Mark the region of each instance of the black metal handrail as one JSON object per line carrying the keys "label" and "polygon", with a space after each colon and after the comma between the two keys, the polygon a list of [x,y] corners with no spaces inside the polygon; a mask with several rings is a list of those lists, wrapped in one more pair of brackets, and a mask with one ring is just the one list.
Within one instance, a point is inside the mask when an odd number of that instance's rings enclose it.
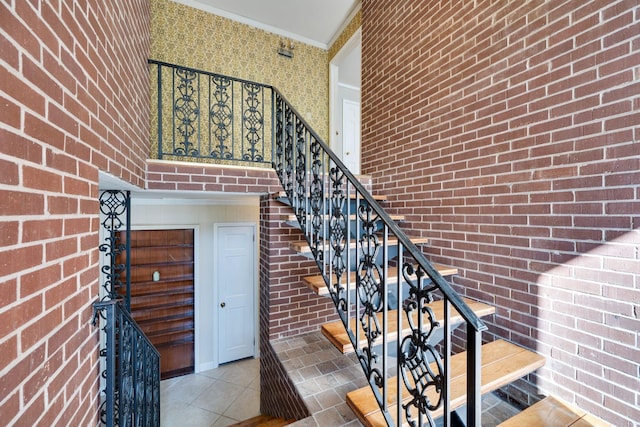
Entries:
{"label": "black metal handrail", "polygon": [[[259,151],[255,142],[262,143],[264,156],[257,159],[258,163],[270,162],[276,171],[323,277],[373,392],[388,425],[402,424],[404,419],[414,425],[434,425],[433,412],[443,410],[445,427],[451,424],[449,397],[453,325],[450,320],[452,309],[458,312],[466,325],[467,359],[467,426],[480,425],[480,354],[481,332],[488,329],[415,245],[277,89],[270,86],[150,60],[157,68],[159,158],[165,158],[163,129],[170,127],[162,117],[164,95],[161,68],[169,67],[174,75],[190,75],[180,84],[201,80],[189,73],[205,75],[216,93],[223,93],[221,86],[248,85],[254,89],[252,93],[271,94],[270,105],[266,105],[265,97],[257,102],[253,95],[240,99],[254,107],[248,114],[233,114],[235,102],[223,96],[215,97],[217,107],[207,105],[208,112],[228,111],[224,123],[216,122],[219,130],[248,129],[239,140],[251,140],[239,153]],[[226,160],[217,153],[212,156],[199,149],[192,152],[194,158],[222,161],[252,161],[247,157],[233,155]],[[213,146],[216,150],[237,145],[237,140],[223,132],[216,135]],[[179,131],[178,156],[185,156],[191,143]],[[437,319],[430,304],[442,299],[444,316]],[[174,96],[170,114],[175,123],[177,105],[186,101]],[[395,374],[397,394],[389,397],[389,378]],[[202,116],[199,110],[183,123],[194,124]],[[194,97],[195,91],[181,89],[187,96],[189,103]],[[256,128],[266,131],[260,138],[255,138]],[[396,320],[396,330],[389,330],[390,319]],[[395,335],[395,347],[387,337],[388,333]],[[271,143],[265,139],[269,127],[272,138]],[[350,272],[355,272],[355,284],[351,277]],[[409,397],[403,401],[403,389]],[[176,155],[175,140],[171,146]],[[268,112],[273,118],[265,121]],[[390,402],[397,402],[395,411]]]}
{"label": "black metal handrail", "polygon": [[101,319],[104,324],[101,328],[104,334],[105,346],[101,353],[104,358],[103,378],[105,382],[103,400],[100,411],[100,421],[107,426],[143,426],[156,427],[160,425],[160,355],[143,332],[132,318],[119,300],[109,300],[94,303],[94,323]]}

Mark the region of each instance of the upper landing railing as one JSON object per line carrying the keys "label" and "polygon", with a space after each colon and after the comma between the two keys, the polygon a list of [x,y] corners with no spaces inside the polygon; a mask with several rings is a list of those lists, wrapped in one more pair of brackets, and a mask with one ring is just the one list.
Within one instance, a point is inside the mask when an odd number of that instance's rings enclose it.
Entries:
{"label": "upper landing railing", "polygon": [[158,159],[178,160],[271,167],[272,143],[273,87],[198,70],[151,60],[152,95],[156,100],[155,107],[152,101],[152,153],[156,153]]}
{"label": "upper landing railing", "polygon": [[[455,309],[466,327],[466,350],[467,394],[467,426],[480,425],[480,356],[481,332],[487,328],[391,218],[281,94],[273,87],[182,67],[150,61],[157,68],[157,108],[158,158],[197,159],[235,164],[268,163],[275,169],[289,200],[315,260],[387,424],[435,425],[435,414],[444,414],[443,426],[451,425],[450,386],[453,324],[450,320]],[[438,319],[430,305],[435,300],[442,300],[444,314]]]}

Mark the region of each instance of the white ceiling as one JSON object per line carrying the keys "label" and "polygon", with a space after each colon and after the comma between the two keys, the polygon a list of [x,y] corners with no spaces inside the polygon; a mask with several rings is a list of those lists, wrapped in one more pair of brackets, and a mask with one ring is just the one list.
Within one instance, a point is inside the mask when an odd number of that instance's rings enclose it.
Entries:
{"label": "white ceiling", "polygon": [[180,3],[194,7],[266,30],[292,39],[326,49],[342,29],[349,22],[346,22],[357,9],[360,0],[192,0],[173,0]]}

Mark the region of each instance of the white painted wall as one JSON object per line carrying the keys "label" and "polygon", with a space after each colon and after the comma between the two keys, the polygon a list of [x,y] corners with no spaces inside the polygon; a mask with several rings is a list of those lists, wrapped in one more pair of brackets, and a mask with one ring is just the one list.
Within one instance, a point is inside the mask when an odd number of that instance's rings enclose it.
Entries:
{"label": "white painted wall", "polygon": [[[195,228],[195,326],[196,330],[195,341],[195,371],[200,372],[218,367],[216,326],[217,312],[217,290],[214,281],[213,263],[215,237],[214,232],[214,224],[246,222],[256,224],[256,229],[259,230],[259,198],[251,197],[241,205],[225,205],[209,204],[205,201],[183,200],[173,200],[169,202],[159,199],[136,199],[134,194],[132,198],[131,219],[132,229]],[[258,318],[257,311],[259,294],[258,289],[258,254],[259,241],[256,245],[255,285],[256,318]],[[259,336],[258,323],[256,319],[256,342]],[[258,231],[256,239],[260,238]]]}

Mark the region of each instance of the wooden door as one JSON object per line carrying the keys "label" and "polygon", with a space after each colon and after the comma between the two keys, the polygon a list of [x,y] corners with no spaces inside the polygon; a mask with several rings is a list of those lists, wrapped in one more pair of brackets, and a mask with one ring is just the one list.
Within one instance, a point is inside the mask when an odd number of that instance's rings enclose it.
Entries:
{"label": "wooden door", "polygon": [[[161,378],[164,379],[194,372],[195,361],[194,356],[195,326],[194,319],[194,229],[176,229],[172,230],[131,230],[131,315],[161,354]],[[123,240],[125,235],[121,233]]]}

